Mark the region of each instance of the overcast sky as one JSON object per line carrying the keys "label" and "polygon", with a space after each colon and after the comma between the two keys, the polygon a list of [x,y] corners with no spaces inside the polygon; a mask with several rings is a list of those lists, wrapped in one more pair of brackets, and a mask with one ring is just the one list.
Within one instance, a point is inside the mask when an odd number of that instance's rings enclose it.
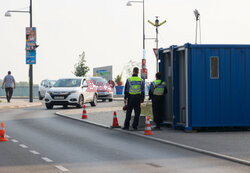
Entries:
{"label": "overcast sky", "polygon": [[[85,51],[86,55],[86,64],[91,68],[89,75],[93,74],[92,68],[109,65],[113,65],[113,77],[123,72],[123,68],[129,60],[141,62],[142,56],[142,5],[138,3],[131,6],[126,6],[127,0],[33,0],[33,26],[37,27],[37,41],[40,46],[37,50],[37,63],[34,67],[34,83],[40,83],[40,81],[47,78],[54,79],[73,76],[74,66],[78,59],[78,55]],[[171,45],[182,45],[187,42],[194,43],[195,39],[195,18],[193,12],[194,9],[198,9],[201,14],[202,43],[207,44],[249,44],[250,38],[250,13],[249,9],[250,5],[250,0],[145,0],[145,20],[155,21],[155,16],[159,16],[160,22],[167,19],[167,23],[161,26],[159,30],[159,46],[165,48]],[[28,65],[25,64],[25,27],[29,26],[29,15],[20,13],[12,13],[12,17],[4,17],[4,13],[8,10],[28,10],[29,0],[0,0],[0,79],[6,75],[8,70],[11,70],[17,81],[28,81]],[[154,40],[146,40],[146,57],[150,80],[152,80],[155,73],[155,56],[152,50],[155,46]],[[155,28],[147,22],[145,22],[146,37],[155,37]]]}

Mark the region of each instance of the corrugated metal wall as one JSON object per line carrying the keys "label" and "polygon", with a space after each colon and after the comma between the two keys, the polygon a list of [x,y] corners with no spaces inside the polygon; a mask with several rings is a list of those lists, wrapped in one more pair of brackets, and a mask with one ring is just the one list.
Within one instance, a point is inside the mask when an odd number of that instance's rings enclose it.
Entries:
{"label": "corrugated metal wall", "polygon": [[[192,127],[227,126],[250,126],[250,84],[250,46],[228,45],[211,45],[207,46],[205,45],[199,46],[191,45],[189,51],[191,52],[189,68],[190,68],[189,82],[191,95],[190,94],[191,108],[190,112],[191,117],[190,121]],[[219,79],[214,79],[210,77],[210,57],[218,57],[219,63]]]}

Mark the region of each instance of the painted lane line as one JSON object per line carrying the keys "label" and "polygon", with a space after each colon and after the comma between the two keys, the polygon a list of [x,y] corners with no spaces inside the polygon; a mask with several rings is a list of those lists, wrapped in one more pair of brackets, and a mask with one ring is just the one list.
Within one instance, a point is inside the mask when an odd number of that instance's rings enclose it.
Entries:
{"label": "painted lane line", "polygon": [[52,160],[46,157],[42,157],[43,160],[47,162],[54,162]]}
{"label": "painted lane line", "polygon": [[15,139],[10,140],[15,143],[18,143],[19,141]]}
{"label": "painted lane line", "polygon": [[23,148],[27,148],[29,147],[23,144],[18,145]]}
{"label": "painted lane line", "polygon": [[61,171],[65,172],[69,171],[69,170],[60,165],[55,165],[56,169],[57,168]]}
{"label": "painted lane line", "polygon": [[36,155],[39,155],[40,153],[34,150],[30,150],[30,152]]}

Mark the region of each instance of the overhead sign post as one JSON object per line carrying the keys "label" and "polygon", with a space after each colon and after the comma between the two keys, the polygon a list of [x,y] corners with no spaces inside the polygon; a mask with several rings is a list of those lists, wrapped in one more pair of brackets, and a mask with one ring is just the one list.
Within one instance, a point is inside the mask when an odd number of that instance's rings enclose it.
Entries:
{"label": "overhead sign post", "polygon": [[37,49],[36,40],[36,28],[34,27],[26,27],[26,64],[36,64],[36,47]]}

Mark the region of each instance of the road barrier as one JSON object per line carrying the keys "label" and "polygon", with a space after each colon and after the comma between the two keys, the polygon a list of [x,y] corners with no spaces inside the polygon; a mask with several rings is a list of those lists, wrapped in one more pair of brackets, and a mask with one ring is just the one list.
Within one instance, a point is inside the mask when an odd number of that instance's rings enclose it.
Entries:
{"label": "road barrier", "polygon": [[83,119],[88,119],[86,110],[86,106],[84,105],[83,109],[82,118]]}
{"label": "road barrier", "polygon": [[1,124],[2,129],[0,131],[0,141],[8,141],[8,140],[5,136],[5,129],[4,124],[2,121]]}

